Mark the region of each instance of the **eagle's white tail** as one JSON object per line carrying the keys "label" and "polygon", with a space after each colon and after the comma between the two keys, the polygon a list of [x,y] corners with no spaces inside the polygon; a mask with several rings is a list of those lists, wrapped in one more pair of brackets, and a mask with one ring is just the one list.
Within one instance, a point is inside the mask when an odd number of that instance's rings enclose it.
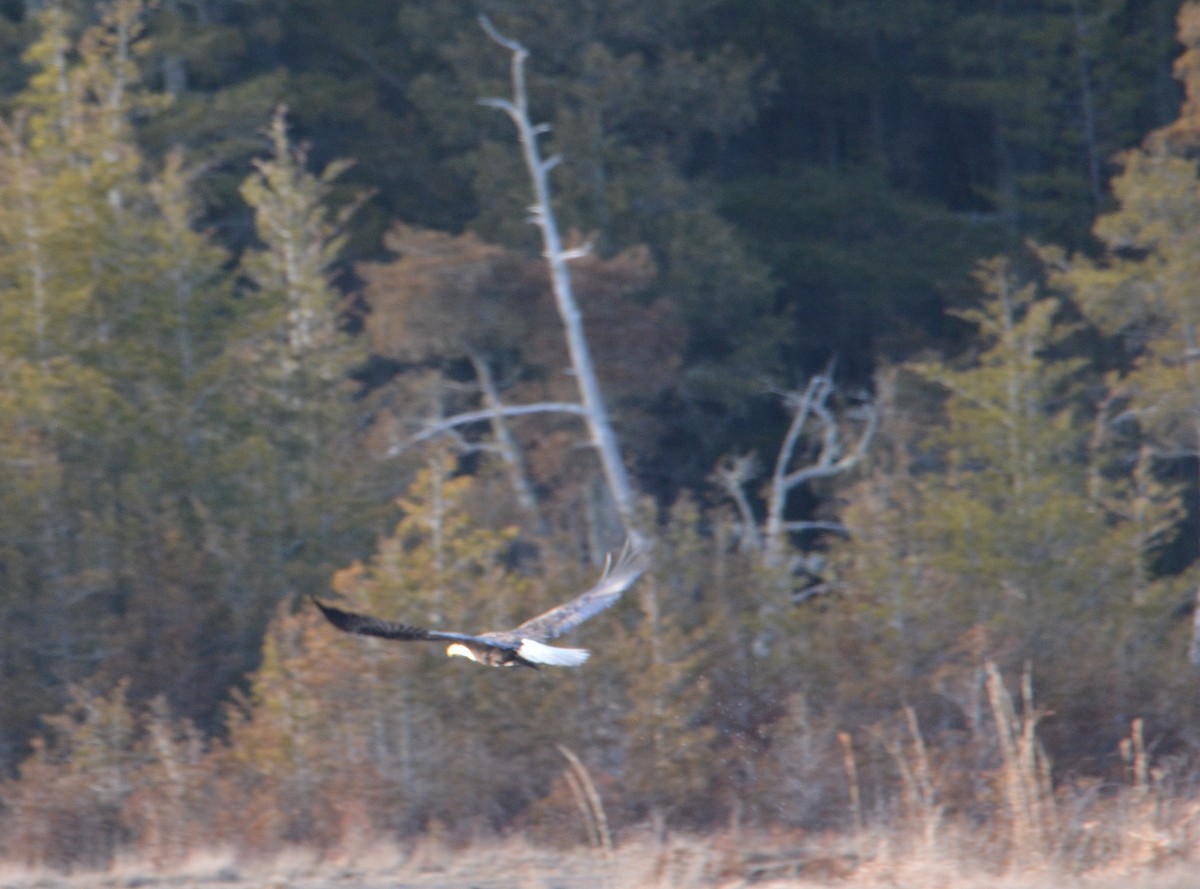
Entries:
{"label": "eagle's white tail", "polygon": [[589,657],[589,651],[582,649],[572,649],[550,646],[531,639],[523,639],[517,651],[519,656],[530,663],[545,665],[562,666],[578,666],[584,663]]}

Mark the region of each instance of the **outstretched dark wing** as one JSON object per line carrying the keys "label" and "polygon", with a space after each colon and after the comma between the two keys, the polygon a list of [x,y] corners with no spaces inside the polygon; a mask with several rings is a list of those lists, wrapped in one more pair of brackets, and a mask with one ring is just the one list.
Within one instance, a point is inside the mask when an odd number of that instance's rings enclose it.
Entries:
{"label": "outstretched dark wing", "polygon": [[349,633],[403,641],[440,640],[471,642],[503,648],[494,641],[466,634],[425,629],[382,620],[371,616],[349,612],[326,605],[313,597],[313,601],[328,621],[340,630]]}
{"label": "outstretched dark wing", "polygon": [[596,585],[576,598],[552,609],[519,625],[513,632],[540,640],[553,639],[569,631],[596,614],[614,604],[620,596],[646,569],[648,562],[648,552],[644,544],[637,543],[631,538],[626,543],[614,565],[610,563]]}

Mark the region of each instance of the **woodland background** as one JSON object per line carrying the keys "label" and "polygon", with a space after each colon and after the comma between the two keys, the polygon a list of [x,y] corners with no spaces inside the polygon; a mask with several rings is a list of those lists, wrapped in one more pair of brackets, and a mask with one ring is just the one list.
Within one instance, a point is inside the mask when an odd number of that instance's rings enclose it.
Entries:
{"label": "woodland background", "polygon": [[[1180,854],[1198,833],[1200,496],[1200,8],[1159,0],[982,3],[873,0],[546,0],[9,2],[0,11],[0,853],[58,867],[101,866],[129,848],[167,861],[202,846],[334,848],[353,836],[473,838],[514,829],[550,843],[575,841],[585,811],[595,844],[629,825],[706,830],[729,824],[822,830],[901,822],[926,842],[957,823],[998,862],[1046,855],[1083,869],[1129,848],[1131,832],[1104,813],[1136,819],[1145,857]],[[556,212],[572,243],[592,248],[570,267],[606,398],[654,548],[654,566],[619,606],[575,634],[595,655],[582,671],[488,671],[427,649],[351,639],[320,623],[305,597],[319,594],[409,622],[471,630],[505,625],[587,585],[624,534],[576,417],[540,414],[428,436],[429,424],[466,410],[574,397],[511,122],[478,100],[508,94],[508,56],[476,23],[480,11],[527,47],[534,119],[548,122]]]}

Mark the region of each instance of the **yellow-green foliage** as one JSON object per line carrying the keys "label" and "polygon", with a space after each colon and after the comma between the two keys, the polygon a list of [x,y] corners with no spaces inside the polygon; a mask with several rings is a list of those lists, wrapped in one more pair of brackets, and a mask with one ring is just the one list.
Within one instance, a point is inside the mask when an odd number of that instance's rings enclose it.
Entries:
{"label": "yellow-green foliage", "polygon": [[[276,616],[249,696],[234,723],[224,758],[257,789],[250,800],[288,814],[288,823],[269,825],[274,841],[297,839],[326,843],[339,839],[320,826],[339,822],[343,807],[358,807],[358,816],[379,829],[415,830],[435,820],[463,831],[500,826],[517,810],[542,795],[561,766],[554,743],[579,743],[579,677],[570,673],[548,677],[525,669],[493,670],[445,656],[444,644],[405,644],[346,636],[327,625],[306,602],[299,611]],[[427,469],[398,503],[404,515],[368,564],[354,565],[336,574],[333,586],[350,607],[425,627],[474,631],[510,627],[566,595],[563,590],[546,591],[503,565],[515,532],[480,529],[461,505],[473,483],[469,477],[450,479]]]}
{"label": "yellow-green foliage", "polygon": [[[1065,739],[1090,736],[1099,747],[1114,740],[1100,738],[1093,723],[1099,699],[1130,711],[1146,706],[1147,680],[1167,643],[1183,658],[1180,630],[1154,643],[1146,636],[1146,620],[1169,602],[1179,583],[1147,570],[1163,535],[1180,517],[1178,493],[1155,481],[1146,465],[1132,475],[1112,476],[1112,454],[1090,423],[1103,399],[1082,388],[1080,361],[1057,356],[1073,327],[1060,321],[1060,301],[1043,295],[1004,264],[993,263],[984,272],[985,295],[980,307],[960,314],[979,328],[978,347],[959,362],[927,362],[909,366],[942,400],[929,411],[936,421],[894,426],[880,468],[856,487],[844,519],[853,536],[839,553],[839,573],[848,593],[830,615],[843,649],[861,668],[838,682],[857,707],[890,696],[894,701],[937,690],[940,671],[955,663],[976,671],[983,656],[993,657],[1012,670],[1030,662],[1040,699],[1055,713],[1044,729]],[[964,698],[942,697],[951,721],[973,722],[974,705]]]}

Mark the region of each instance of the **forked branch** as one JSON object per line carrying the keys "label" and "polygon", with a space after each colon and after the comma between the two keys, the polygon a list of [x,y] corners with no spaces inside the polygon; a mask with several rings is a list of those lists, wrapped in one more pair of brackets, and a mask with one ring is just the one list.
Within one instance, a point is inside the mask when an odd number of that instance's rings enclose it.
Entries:
{"label": "forked branch", "polygon": [[[784,400],[791,412],[789,427],[777,457],[767,497],[767,515],[764,527],[764,556],[768,564],[777,564],[782,557],[786,534],[797,526],[784,518],[789,496],[797,488],[816,480],[842,474],[856,466],[864,457],[877,429],[878,412],[872,404],[863,404],[854,410],[862,424],[853,443],[843,441],[844,427],[829,402],[835,391],[832,380],[827,375],[817,375],[812,378],[803,392],[784,392]],[[806,429],[811,425],[816,426],[814,438],[819,442],[814,458],[804,465],[789,469],[795,460]]]}
{"label": "forked branch", "polygon": [[[822,530],[845,533],[845,528],[839,522],[819,521],[790,521],[784,519],[789,497],[798,488],[813,481],[845,473],[861,462],[875,434],[879,416],[873,404],[865,403],[839,415],[830,401],[836,390],[829,375],[816,375],[802,391],[787,391],[780,394],[791,416],[765,490],[766,516],[760,533],[755,524],[744,486],[756,476],[756,465],[750,457],[728,457],[719,464],[712,477],[735,502],[742,524],[742,548],[761,550],[765,564],[777,566],[781,562],[788,532]],[[795,464],[805,443],[810,443],[811,460],[799,466]],[[846,441],[845,436],[856,425],[853,441]]]}

